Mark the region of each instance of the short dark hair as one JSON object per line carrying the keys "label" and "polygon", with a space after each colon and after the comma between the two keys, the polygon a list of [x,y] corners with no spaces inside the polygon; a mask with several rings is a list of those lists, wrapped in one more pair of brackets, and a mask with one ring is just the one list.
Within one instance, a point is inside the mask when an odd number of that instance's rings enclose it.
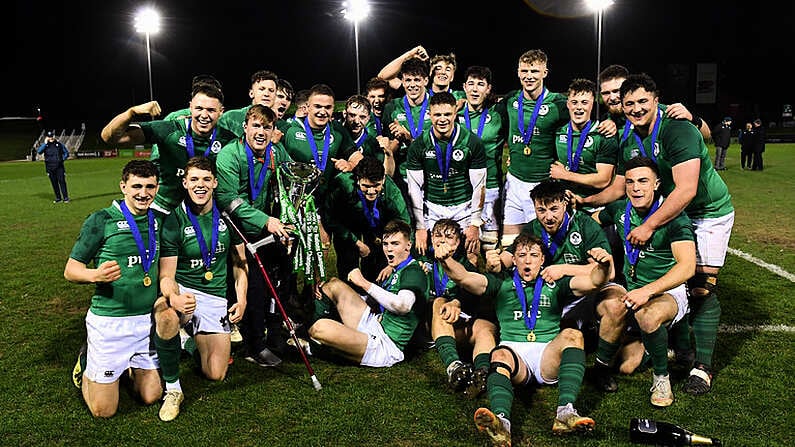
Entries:
{"label": "short dark hair", "polygon": [[430,71],[428,62],[415,57],[408,59],[401,64],[399,76],[401,79],[403,76],[412,75],[425,77],[429,77],[429,73]]}
{"label": "short dark hair", "polygon": [[378,89],[383,89],[387,94],[390,90],[388,82],[382,78],[376,76],[372,78],[367,81],[365,91],[368,91]]}
{"label": "short dark hair", "polygon": [[329,85],[322,83],[313,85],[310,89],[308,97],[316,95],[325,95],[330,96],[334,98],[335,96],[333,89]]}
{"label": "short dark hair", "polygon": [[540,248],[545,257],[545,261],[546,260],[550,259],[545,245],[539,237],[532,233],[528,231],[523,231],[519,233],[513,243],[514,251],[515,254],[517,252],[520,246],[526,246],[530,248],[536,245]]}
{"label": "short dark hair", "polygon": [[465,72],[464,79],[464,83],[468,78],[472,77],[472,78],[485,80],[488,84],[492,84],[492,72],[489,67],[475,65],[467,68]]}
{"label": "short dark hair", "polygon": [[276,80],[276,88],[277,92],[280,90],[284,92],[288,99],[288,100],[292,102],[294,95],[294,89],[291,83],[285,79],[280,78]]}
{"label": "short dark hair", "polygon": [[370,155],[366,155],[361,159],[353,170],[355,180],[364,179],[376,181],[380,181],[385,179],[385,169],[382,162],[375,157]]}
{"label": "short dark hair", "polygon": [[360,105],[366,109],[368,114],[372,112],[372,107],[370,103],[365,96],[361,95],[353,95],[347,99],[345,106],[346,111],[349,106],[356,105]]}
{"label": "short dark hair", "polygon": [[153,162],[149,160],[136,159],[128,162],[124,167],[122,171],[122,181],[125,182],[132,176],[137,176],[143,178],[147,178],[152,177],[159,178],[159,172],[157,167]]}
{"label": "short dark hair", "polygon": [[646,156],[638,155],[628,160],[625,164],[624,168],[625,172],[635,168],[646,167],[651,169],[659,179],[660,174],[658,166],[654,160]]}
{"label": "short dark hair", "polygon": [[645,73],[640,73],[638,74],[630,74],[623,82],[620,89],[620,97],[623,99],[629,93],[642,88],[649,92],[653,93],[656,96],[658,92],[657,86],[652,77]]}
{"label": "short dark hair", "polygon": [[452,219],[448,218],[443,218],[436,221],[431,230],[431,234],[438,231],[439,232],[444,233],[449,230],[452,230],[455,234],[459,236],[459,240],[463,240],[462,231],[460,224],[456,221]]}
{"label": "short dark hair", "polygon": [[209,84],[198,84],[193,90],[191,98],[192,98],[201,93],[211,98],[218,99],[223,106],[224,100],[224,96],[221,90],[217,87],[213,85]]}
{"label": "short dark hair", "polygon": [[566,188],[563,182],[555,179],[545,179],[534,187],[530,192],[530,196],[533,201],[545,205],[558,201],[568,202],[566,194]]}
{"label": "short dark hair", "polygon": [[429,107],[437,105],[447,104],[456,107],[457,101],[454,95],[448,92],[439,92],[430,97],[429,102]]}
{"label": "short dark hair", "polygon": [[401,233],[407,240],[411,241],[412,230],[411,226],[407,223],[399,219],[393,219],[387,223],[384,227],[383,232],[383,237],[389,236],[394,234]]}
{"label": "short dark hair", "polygon": [[219,89],[222,89],[222,83],[212,75],[208,74],[195,75],[192,79],[191,87],[192,91],[197,85],[206,84],[212,85]]}
{"label": "short dark hair", "polygon": [[310,91],[309,89],[301,89],[296,92],[293,101],[297,107],[298,106],[303,105],[307,103],[309,97]]}
{"label": "short dark hair", "polygon": [[618,78],[626,79],[629,74],[629,70],[623,65],[614,64],[610,65],[601,71],[598,77],[598,83],[600,84],[606,81]]}
{"label": "short dark hair", "polygon": [[568,87],[568,97],[574,94],[583,93],[590,93],[596,98],[596,90],[597,92],[596,84],[592,81],[588,79],[580,78],[576,78],[571,81]]}
{"label": "short dark hair", "polygon": [[251,75],[250,81],[250,85],[253,85],[258,82],[265,80],[271,80],[277,82],[279,78],[273,71],[267,70],[260,70]]}
{"label": "short dark hair", "polygon": [[208,158],[202,155],[196,155],[188,160],[185,166],[183,177],[187,177],[188,172],[191,168],[195,168],[211,172],[213,176],[217,176],[216,170],[216,166],[214,162]]}

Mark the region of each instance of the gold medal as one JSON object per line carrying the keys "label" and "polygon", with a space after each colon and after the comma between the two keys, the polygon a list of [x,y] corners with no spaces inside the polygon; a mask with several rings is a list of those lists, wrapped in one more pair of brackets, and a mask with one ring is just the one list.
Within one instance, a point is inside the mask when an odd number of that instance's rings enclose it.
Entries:
{"label": "gold medal", "polygon": [[532,151],[530,146],[528,145],[526,146],[525,146],[523,151],[524,155],[528,155],[527,156],[531,155]]}
{"label": "gold medal", "polygon": [[213,275],[211,271],[206,271],[204,275],[205,280],[210,281],[213,279]]}
{"label": "gold medal", "polygon": [[534,331],[530,331],[527,336],[528,343],[529,342],[535,342],[536,338],[536,336],[534,333]]}
{"label": "gold medal", "polygon": [[144,286],[147,287],[151,286],[152,282],[151,278],[146,274],[143,279],[142,281]]}
{"label": "gold medal", "polygon": [[446,181],[443,185],[443,192],[446,193],[448,192],[447,185]]}
{"label": "gold medal", "polygon": [[633,280],[636,279],[636,267],[635,265],[631,265],[629,269],[629,274],[630,276]]}

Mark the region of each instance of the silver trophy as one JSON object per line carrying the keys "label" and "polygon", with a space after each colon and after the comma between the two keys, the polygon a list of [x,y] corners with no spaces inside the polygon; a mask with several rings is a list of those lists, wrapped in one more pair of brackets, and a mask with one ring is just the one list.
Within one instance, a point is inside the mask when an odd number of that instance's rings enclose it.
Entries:
{"label": "silver trophy", "polygon": [[[288,162],[282,162],[278,171],[280,176],[280,185],[282,185],[287,198],[292,205],[293,209],[298,210],[302,209],[308,196],[312,194],[319,184],[322,177],[322,173],[314,164],[308,163],[290,161]],[[280,193],[282,199],[285,197]],[[282,204],[283,207],[288,204]]]}

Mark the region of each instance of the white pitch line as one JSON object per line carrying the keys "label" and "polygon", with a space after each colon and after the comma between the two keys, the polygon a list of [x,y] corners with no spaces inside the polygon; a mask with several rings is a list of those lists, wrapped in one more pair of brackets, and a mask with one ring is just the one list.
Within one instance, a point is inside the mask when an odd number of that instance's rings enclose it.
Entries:
{"label": "white pitch line", "polygon": [[795,333],[795,327],[781,324],[775,325],[721,325],[718,332],[727,333],[763,332],[793,333]]}
{"label": "white pitch line", "polygon": [[728,252],[758,266],[766,269],[790,281],[795,283],[795,274],[790,273],[777,265],[768,263],[762,260],[740,250],[729,247]]}

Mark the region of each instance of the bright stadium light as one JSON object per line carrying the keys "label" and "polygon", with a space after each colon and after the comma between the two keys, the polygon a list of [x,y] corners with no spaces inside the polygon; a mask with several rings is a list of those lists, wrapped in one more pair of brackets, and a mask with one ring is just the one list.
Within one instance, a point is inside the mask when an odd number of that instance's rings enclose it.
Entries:
{"label": "bright stadium light", "polygon": [[[598,81],[599,74],[601,70],[601,62],[602,30],[602,20],[605,9],[612,5],[615,2],[612,0],[586,0],[586,3],[590,9],[594,11],[595,16],[594,17],[597,36],[597,54],[596,81]],[[599,119],[599,108],[600,106],[598,97],[596,99],[596,119]]]}
{"label": "bright stadium light", "polygon": [[354,25],[355,51],[356,61],[357,89],[357,94],[361,94],[360,66],[359,59],[358,28],[358,24],[368,16],[370,9],[370,7],[367,0],[350,0],[343,3],[343,9],[341,12],[346,19],[352,21]]}
{"label": "bright stadium light", "polygon": [[150,34],[154,34],[158,32],[160,27],[160,15],[150,6],[139,11],[136,15],[134,21],[134,25],[137,32],[144,33],[146,40],[147,62],[149,82],[150,101],[154,101],[153,92],[150,44]]}

